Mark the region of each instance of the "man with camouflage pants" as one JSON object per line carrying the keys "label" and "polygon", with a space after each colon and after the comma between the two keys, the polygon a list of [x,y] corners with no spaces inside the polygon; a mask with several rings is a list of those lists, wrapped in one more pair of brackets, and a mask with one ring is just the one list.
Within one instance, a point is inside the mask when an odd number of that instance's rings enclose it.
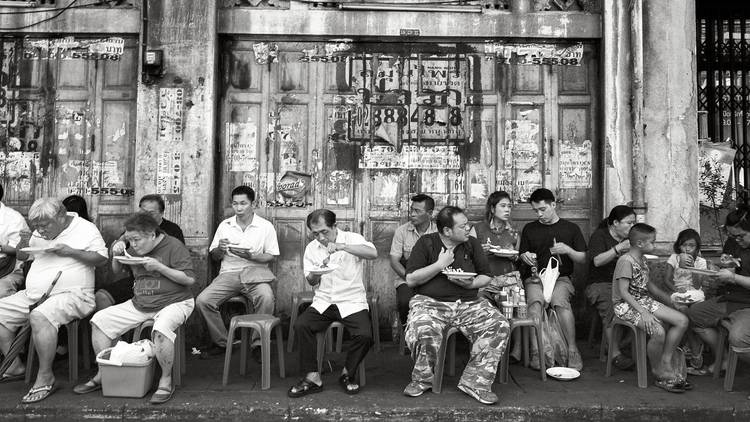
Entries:
{"label": "man with camouflage pants", "polygon": [[[405,337],[415,363],[410,382],[404,390],[406,396],[417,397],[432,387],[434,367],[442,339],[449,327],[457,327],[472,343],[469,361],[459,382],[459,389],[484,404],[495,404],[499,398],[491,391],[497,367],[505,350],[509,333],[509,324],[506,318],[486,300],[477,298],[477,290],[490,282],[490,270],[480,242],[475,238],[468,235],[471,227],[466,216],[459,207],[447,206],[440,211],[436,219],[438,232],[424,235],[416,242],[406,266],[406,280],[408,285],[416,290],[416,294],[411,301]],[[446,267],[476,274],[475,276],[447,276],[442,272]]]}

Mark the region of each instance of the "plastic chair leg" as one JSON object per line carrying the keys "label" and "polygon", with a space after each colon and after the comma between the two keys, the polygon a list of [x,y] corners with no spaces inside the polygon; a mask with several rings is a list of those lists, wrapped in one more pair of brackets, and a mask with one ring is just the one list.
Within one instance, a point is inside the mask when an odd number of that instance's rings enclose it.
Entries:
{"label": "plastic chair leg", "polygon": [[440,394],[442,390],[442,383],[445,363],[445,359],[448,347],[448,343],[447,332],[446,332],[441,340],[441,344],[438,353],[434,368],[433,382],[432,389],[434,393]]}
{"label": "plastic chair leg", "polygon": [[405,355],[406,344],[405,337],[405,329],[404,325],[399,322],[401,321],[398,321],[399,341],[399,352],[398,350],[399,355]]}
{"label": "plastic chair leg", "polygon": [[727,346],[726,341],[727,333],[724,328],[720,326],[718,330],[718,337],[717,342],[714,346],[713,351],[714,349],[715,358],[713,366],[714,368],[713,378],[718,379],[720,375],[720,368],[722,367],[722,363],[724,351]]}
{"label": "plastic chair leg", "polygon": [[646,333],[642,330],[636,329],[634,334],[636,339],[635,343],[637,356],[636,361],[637,368],[638,386],[641,388],[647,388],[648,384],[647,365],[647,342]]}
{"label": "plastic chair leg", "polygon": [[531,332],[530,334],[531,328],[529,327],[520,327],[521,331],[521,337],[522,351],[523,361],[524,367],[530,367],[530,340]]}
{"label": "plastic chair leg", "polygon": [[448,375],[452,377],[455,376],[455,370],[456,350],[455,352],[456,346],[456,336],[454,335],[448,339],[448,357],[447,355],[448,360],[447,371]]}
{"label": "plastic chair leg", "polygon": [[542,336],[541,323],[534,328],[535,334],[536,332],[537,345],[539,352],[539,358],[540,372],[542,381],[546,381],[546,363],[543,354],[543,341]]}
{"label": "plastic chair leg", "polygon": [[81,336],[82,351],[83,359],[83,363],[84,369],[89,370],[91,369],[91,364],[90,353],[91,349],[90,338],[91,340],[90,323],[86,322],[80,326]]}
{"label": "plastic chair leg", "polygon": [[[608,346],[608,351],[606,363],[605,377],[610,377],[612,374],[612,365],[614,346],[614,342],[618,341],[620,330],[620,324],[614,324],[612,332],[612,340]],[[638,357],[634,352],[634,356]]]}
{"label": "plastic chair leg", "polygon": [[[226,386],[228,382],[228,377],[231,360],[232,351],[232,347],[230,346],[225,348],[225,355],[223,372],[222,381],[222,385]],[[236,327],[236,323],[230,323],[227,337],[228,345],[233,344],[235,331]]]}
{"label": "plastic chair leg", "polygon": [[246,375],[247,370],[248,340],[249,335],[248,334],[249,328],[245,327],[240,327],[241,334],[240,349],[240,375]]}
{"label": "plastic chair leg", "polygon": [[317,351],[316,355],[317,359],[317,366],[318,372],[322,374],[322,364],[325,352],[325,341],[328,334],[324,332],[316,333],[317,347]]}
{"label": "plastic chair leg", "polygon": [[362,387],[366,386],[365,364],[365,362],[364,358],[360,363],[358,367],[358,369],[359,385]]}
{"label": "plastic chair leg", "polygon": [[183,366],[182,357],[183,355],[180,351],[181,345],[184,344],[184,340],[182,340],[182,336],[184,336],[184,332],[182,328],[183,327],[179,327],[176,333],[175,341],[173,345],[174,349],[173,355],[172,376],[173,383],[176,387],[182,385],[182,364]]}
{"label": "plastic chair leg", "polygon": [[[736,352],[730,347],[729,348],[727,368],[724,381],[724,390],[730,393],[733,389],[733,385],[738,361],[738,357]],[[718,373],[720,372],[720,367],[716,368],[715,366],[715,372]]]}
{"label": "plastic chair leg", "polygon": [[298,316],[299,310],[299,301],[297,297],[293,295],[292,300],[292,307],[287,342],[287,351],[291,353],[293,350],[294,338],[295,334],[294,325]]}
{"label": "plastic chair leg", "polygon": [[279,374],[280,378],[285,378],[285,369],[284,354],[283,335],[282,328],[280,324],[275,327],[276,335],[278,356]]}
{"label": "plastic chair leg", "polygon": [[267,329],[263,328],[260,333],[261,339],[262,367],[262,380],[261,389],[266,390],[270,388],[270,374],[271,344],[270,333]]}
{"label": "plastic chair leg", "polygon": [[78,336],[79,320],[74,320],[66,325],[68,341],[68,354],[69,376],[69,382],[75,382],[78,378]]}
{"label": "plastic chair leg", "polygon": [[344,329],[345,328],[341,327],[336,330],[336,352],[338,353],[342,353],[343,339]]}

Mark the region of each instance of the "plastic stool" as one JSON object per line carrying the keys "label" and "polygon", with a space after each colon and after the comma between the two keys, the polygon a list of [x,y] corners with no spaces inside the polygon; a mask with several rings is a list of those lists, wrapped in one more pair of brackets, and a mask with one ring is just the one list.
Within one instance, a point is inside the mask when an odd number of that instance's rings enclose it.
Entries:
{"label": "plastic stool", "polygon": [[299,307],[303,304],[308,303],[312,303],[314,296],[314,291],[305,291],[294,294],[292,298],[292,305],[288,335],[287,340],[287,352],[293,352],[293,347],[295,335],[294,325],[299,315]]}
{"label": "plastic stool", "polygon": [[605,377],[610,377],[612,372],[612,367],[614,343],[620,338],[620,330],[622,326],[628,327],[632,330],[634,335],[633,350],[633,356],[635,357],[637,372],[638,386],[641,388],[647,388],[648,383],[647,366],[647,341],[646,332],[636,327],[636,326],[617,317],[614,317],[612,323],[612,338],[608,348],[608,352]]}
{"label": "plastic stool", "polygon": [[[180,325],[175,332],[176,335],[174,347],[174,356],[172,370],[172,374],[173,384],[177,386],[181,385],[182,380],[181,375],[186,373],[186,359],[185,344],[184,325]],[[154,323],[154,319],[148,319],[134,329],[133,341],[137,341],[141,339],[141,336],[144,329],[153,327]]]}
{"label": "plastic stool", "polygon": [[399,355],[405,355],[406,346],[405,335],[405,325],[401,324],[400,320],[397,320],[398,327],[399,343],[399,349],[398,351]]}
{"label": "plastic stool", "polygon": [[226,302],[225,300],[224,304],[231,303],[237,303],[243,305],[245,310],[245,314],[249,314],[251,310],[251,305],[249,300],[243,295],[239,295],[229,298]]}
{"label": "plastic stool", "polygon": [[[262,364],[262,382],[261,387],[264,391],[270,388],[270,380],[271,332],[275,327],[277,344],[279,367],[279,374],[281,378],[285,377],[283,336],[279,318],[266,314],[248,314],[250,315],[234,316],[231,320],[228,335],[228,339],[227,344],[233,344],[235,330],[244,328],[255,330],[260,334],[261,342]],[[240,368],[240,375],[246,375],[247,351],[249,341],[248,336],[248,330],[242,330],[241,335]],[[227,385],[232,352],[232,347],[226,347],[222,383],[225,387]]]}
{"label": "plastic stool", "polygon": [[432,390],[435,393],[441,393],[442,389],[442,382],[445,365],[446,353],[448,358],[448,376],[455,376],[455,345],[456,339],[454,335],[460,331],[456,327],[451,327],[445,333],[442,338],[441,343],[435,363]]}
{"label": "plastic stool", "polygon": [[[529,352],[529,342],[530,330],[535,329],[537,345],[539,353],[539,361],[541,377],[542,381],[546,381],[546,372],[541,331],[541,323],[535,323],[533,319],[529,318],[515,318],[510,320],[510,330],[509,335],[512,335],[513,331],[518,328],[522,328],[522,339],[524,366],[528,367],[530,363]],[[507,383],[508,379],[510,350],[509,344],[502,357],[500,364],[500,371],[496,378],[501,383]]]}
{"label": "plastic stool", "polygon": [[[78,380],[78,344],[79,326],[81,332],[82,340],[83,364],[85,369],[90,369],[90,356],[89,351],[90,335],[87,323],[80,326],[80,320],[76,319],[65,325],[67,331],[68,343],[68,353],[69,381],[74,382]],[[34,362],[36,356],[33,336],[30,336],[27,359],[25,378],[26,383],[32,383],[32,370]]]}
{"label": "plastic stool", "polygon": [[[325,345],[326,339],[332,338],[331,333],[333,329],[337,329],[341,332],[343,332],[344,326],[341,322],[332,322],[325,332],[319,332],[316,334],[317,342],[317,355],[318,372],[322,374],[322,367],[325,351]],[[364,358],[358,367],[359,381],[360,386],[364,387],[366,384]]]}
{"label": "plastic stool", "polygon": [[723,320],[719,329],[719,338],[715,346],[714,350],[716,357],[714,364],[714,371],[713,378],[719,378],[721,370],[723,355],[725,347],[728,347],[727,367],[724,382],[724,390],[730,393],[733,389],[733,386],[738,360],[737,352],[734,347],[727,344],[728,333],[731,327],[730,321]]}

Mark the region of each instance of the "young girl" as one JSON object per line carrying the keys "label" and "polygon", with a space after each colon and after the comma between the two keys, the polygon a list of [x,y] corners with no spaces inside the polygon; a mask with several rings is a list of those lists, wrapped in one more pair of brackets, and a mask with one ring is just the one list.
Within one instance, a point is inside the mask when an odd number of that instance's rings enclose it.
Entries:
{"label": "young girl", "polygon": [[[701,243],[700,235],[694,229],[686,229],[679,233],[673,247],[675,253],[670,256],[667,262],[666,277],[667,282],[672,284],[672,293],[669,299],[675,309],[685,313],[692,303],[701,302],[705,298],[700,282],[703,276],[693,274],[687,268],[708,269],[708,262],[700,255]],[[702,352],[704,348],[701,340],[690,331],[685,334],[683,347],[688,365],[688,373],[694,375],[705,375],[708,371],[702,368],[703,364]],[[681,298],[683,294],[689,292],[693,301],[686,303]]]}

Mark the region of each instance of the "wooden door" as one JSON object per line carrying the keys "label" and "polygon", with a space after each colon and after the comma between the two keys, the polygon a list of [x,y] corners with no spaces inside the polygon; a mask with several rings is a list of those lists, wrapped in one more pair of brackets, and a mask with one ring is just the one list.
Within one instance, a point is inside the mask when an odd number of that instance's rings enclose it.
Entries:
{"label": "wooden door", "polygon": [[[7,101],[0,111],[0,178],[5,188],[5,203],[24,213],[35,199],[44,196],[63,198],[72,194],[82,195],[88,203],[90,214],[108,242],[120,235],[122,219],[133,210],[133,160],[136,118],[137,44],[135,39],[124,39],[121,53],[94,56],[81,49],[59,52],[34,46],[49,42],[51,46],[55,41],[36,39],[3,39],[3,69]],[[92,40],[78,40],[84,45]]]}
{"label": "wooden door", "polygon": [[[312,209],[324,207],[335,211],[341,228],[360,232],[377,246],[378,258],[367,263],[365,278],[368,290],[380,296],[380,314],[384,321],[395,307],[394,278],[388,260],[393,233],[407,218],[410,197],[421,192],[434,196],[438,208],[448,204],[464,207],[473,221],[481,220],[487,195],[497,189],[509,189],[518,204],[514,216],[521,225],[534,217],[525,201],[533,186],[549,187],[561,197],[561,214],[579,223],[587,236],[599,214],[596,188],[598,155],[596,123],[596,56],[589,46],[584,66],[567,66],[506,64],[484,54],[483,44],[359,43],[288,42],[272,43],[227,39],[223,44],[220,155],[220,174],[217,192],[217,222],[230,213],[228,193],[235,185],[246,184],[258,189],[257,212],[275,222],[282,254],[274,266],[277,277],[277,311],[288,314],[292,294],[308,288],[302,277],[302,253],[309,240],[304,218]],[[457,161],[446,160],[444,167],[412,162],[405,168],[383,157],[409,148],[424,147],[444,151],[455,149]],[[280,179],[289,172],[310,174],[312,186],[309,196],[292,200],[279,195]],[[576,155],[590,148],[588,174],[559,176],[560,169],[571,172],[571,149]],[[381,148],[384,164],[371,165],[369,151]],[[277,56],[270,64],[264,60],[274,48]]]}

